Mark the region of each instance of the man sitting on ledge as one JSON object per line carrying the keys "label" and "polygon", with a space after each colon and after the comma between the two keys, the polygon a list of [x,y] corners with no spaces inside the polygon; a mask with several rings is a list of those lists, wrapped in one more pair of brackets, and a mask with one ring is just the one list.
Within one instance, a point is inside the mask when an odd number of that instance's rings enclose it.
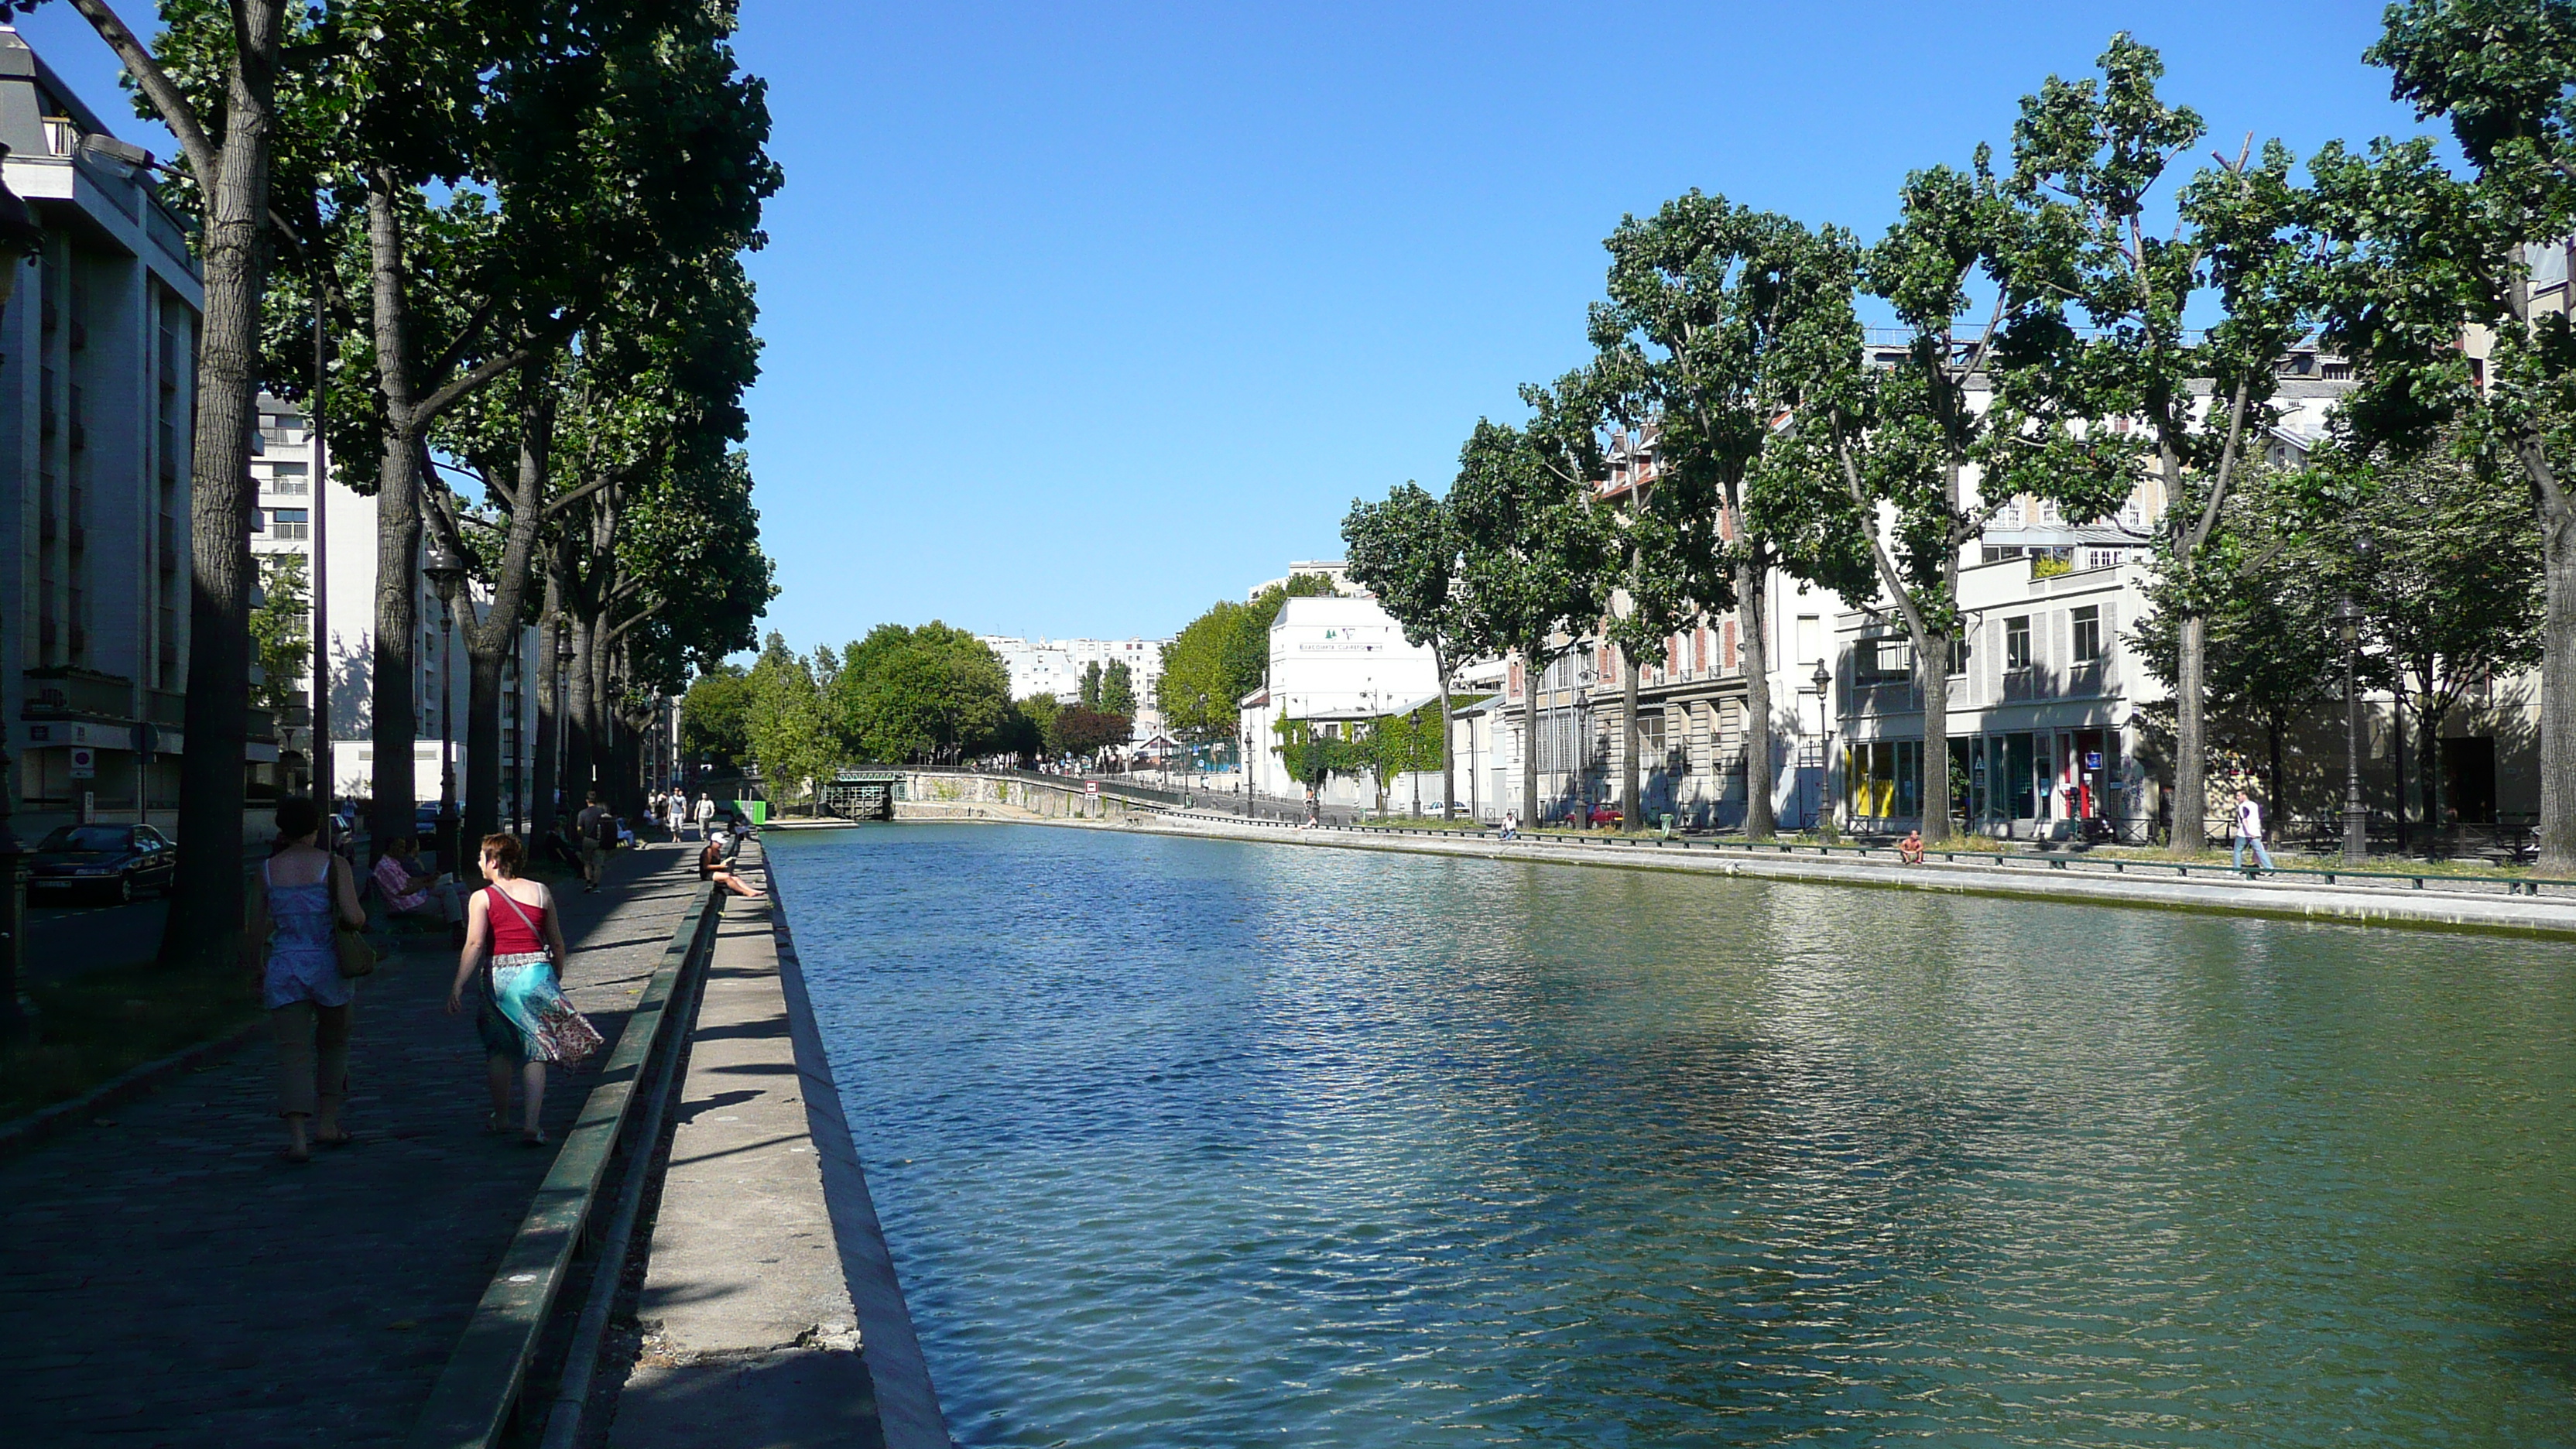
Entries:
{"label": "man sitting on ledge", "polygon": [[1901,863],[1909,865],[1922,865],[1925,859],[1924,843],[1919,828],[1911,830],[1899,843],[1898,848]]}

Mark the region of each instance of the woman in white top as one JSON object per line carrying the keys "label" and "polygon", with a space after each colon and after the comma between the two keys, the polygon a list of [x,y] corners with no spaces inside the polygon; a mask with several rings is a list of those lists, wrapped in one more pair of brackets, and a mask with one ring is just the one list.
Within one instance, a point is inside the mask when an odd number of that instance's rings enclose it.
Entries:
{"label": "woman in white top", "polygon": [[321,811],[310,798],[294,797],[280,801],[275,816],[280,844],[247,888],[243,964],[260,975],[262,997],[278,1047],[279,1111],[289,1129],[288,1161],[309,1162],[312,1141],[337,1147],[352,1140],[338,1118],[346,1098],[354,984],[339,973],[333,926],[363,929],[367,921],[346,862],[318,847]]}

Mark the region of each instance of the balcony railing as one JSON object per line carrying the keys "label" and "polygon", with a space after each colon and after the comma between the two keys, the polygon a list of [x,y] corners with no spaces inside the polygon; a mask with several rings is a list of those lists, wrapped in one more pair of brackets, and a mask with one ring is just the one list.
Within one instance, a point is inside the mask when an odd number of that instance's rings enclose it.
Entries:
{"label": "balcony railing", "polygon": [[[30,718],[83,716],[122,720],[132,718],[134,696],[132,680],[90,671],[58,667],[25,671],[22,677],[24,689],[23,715]],[[73,630],[77,637],[85,631]]]}

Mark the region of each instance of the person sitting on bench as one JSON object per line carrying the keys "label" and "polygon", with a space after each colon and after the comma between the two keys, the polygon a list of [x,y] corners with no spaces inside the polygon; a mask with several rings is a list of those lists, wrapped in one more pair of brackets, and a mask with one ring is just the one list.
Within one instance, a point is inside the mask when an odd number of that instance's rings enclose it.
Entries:
{"label": "person sitting on bench", "polygon": [[370,877],[392,916],[428,919],[451,925],[464,921],[464,910],[457,885],[441,879],[420,863],[416,838],[402,834],[391,841],[386,855],[380,859]]}

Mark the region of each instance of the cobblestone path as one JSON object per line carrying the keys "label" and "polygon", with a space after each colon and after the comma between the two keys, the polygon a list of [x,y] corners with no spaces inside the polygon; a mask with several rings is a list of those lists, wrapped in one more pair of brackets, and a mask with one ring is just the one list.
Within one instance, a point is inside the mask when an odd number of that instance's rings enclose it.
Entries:
{"label": "cobblestone path", "polygon": [[[426,942],[387,963],[360,988],[347,1123],[359,1141],[300,1166],[283,1162],[267,1039],[0,1164],[0,1437],[12,1445],[228,1446],[400,1444],[553,1157],[481,1131],[487,1103],[472,1017],[442,1012],[454,954]],[[557,888],[572,953],[567,990],[612,1042],[697,886],[686,848],[662,845],[621,853],[601,895]],[[554,1074],[545,1105],[550,1134],[559,1137],[593,1084],[589,1076]]]}

